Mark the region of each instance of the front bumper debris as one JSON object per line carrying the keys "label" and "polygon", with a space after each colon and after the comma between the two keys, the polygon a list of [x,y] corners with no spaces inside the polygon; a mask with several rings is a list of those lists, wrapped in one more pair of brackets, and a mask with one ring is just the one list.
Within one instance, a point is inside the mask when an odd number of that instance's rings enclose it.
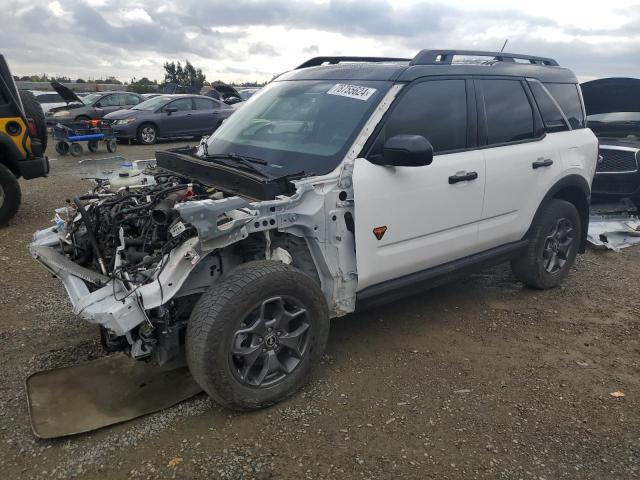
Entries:
{"label": "front bumper debris", "polygon": [[56,233],[51,228],[35,233],[34,241],[30,246],[30,251],[33,257],[57,277],[61,279],[66,290],[73,307],[73,312],[90,323],[99,324],[118,335],[123,335],[141,323],[147,318],[139,303],[139,297],[135,294],[129,294],[123,290],[120,284],[101,274],[78,265],[52,247],[58,243]]}

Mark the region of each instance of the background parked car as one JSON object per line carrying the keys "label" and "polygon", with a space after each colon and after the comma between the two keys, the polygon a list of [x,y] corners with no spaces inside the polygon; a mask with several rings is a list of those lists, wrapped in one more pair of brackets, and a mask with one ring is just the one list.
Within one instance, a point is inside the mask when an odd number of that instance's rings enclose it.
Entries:
{"label": "background parked car", "polygon": [[247,100],[260,89],[258,88],[251,87],[249,88],[245,88],[239,89],[237,90],[239,94],[243,101]]}
{"label": "background parked car", "polygon": [[227,118],[235,111],[232,107],[212,98],[199,95],[164,95],[151,98],[128,110],[122,110],[106,115],[104,119],[110,121],[119,139],[134,139],[143,144],[153,144],[160,138],[210,135]]}
{"label": "background parked car", "polygon": [[118,110],[130,108],[144,101],[144,99],[141,95],[134,93],[121,91],[111,92],[100,92],[92,93],[81,98],[74,92],[58,83],[52,82],[52,85],[64,100],[70,103],[66,106],[50,109],[46,117],[48,124],[54,124],[58,122],[87,120],[92,119],[101,119],[107,114]]}
{"label": "background parked car", "polygon": [[43,112],[46,113],[53,108],[62,107],[66,106],[67,103],[57,92],[45,91],[29,90],[33,95],[42,108]]}
{"label": "background parked car", "polygon": [[583,83],[581,87],[586,109],[588,125],[599,139],[599,151],[601,158],[598,164],[592,187],[592,199],[593,203],[628,197],[640,206],[640,79],[626,78],[604,78]]}

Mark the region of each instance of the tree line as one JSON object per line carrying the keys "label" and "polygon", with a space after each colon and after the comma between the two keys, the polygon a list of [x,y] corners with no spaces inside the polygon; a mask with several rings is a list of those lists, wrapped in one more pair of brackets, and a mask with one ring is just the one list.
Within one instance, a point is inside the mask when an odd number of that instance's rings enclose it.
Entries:
{"label": "tree line", "polygon": [[[179,61],[166,62],[163,66],[165,71],[163,82],[143,77],[139,79],[132,78],[130,82],[122,82],[114,76],[108,76],[103,79],[86,79],[78,78],[74,80],[67,76],[50,76],[45,73],[25,76],[14,76],[15,81],[48,82],[55,80],[61,83],[94,83],[124,85],[127,91],[138,93],[151,93],[164,90],[167,85],[171,85],[176,91],[187,93],[199,93],[203,87],[226,83],[219,80],[208,82],[202,69],[196,67],[187,59],[183,64]],[[248,82],[234,82],[233,85],[243,87],[263,87],[267,82],[250,81]]]}

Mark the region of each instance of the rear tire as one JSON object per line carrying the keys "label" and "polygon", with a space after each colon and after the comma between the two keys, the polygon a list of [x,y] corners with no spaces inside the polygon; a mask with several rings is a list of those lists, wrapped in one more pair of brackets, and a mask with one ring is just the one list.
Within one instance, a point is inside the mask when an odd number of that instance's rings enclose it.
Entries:
{"label": "rear tire", "polygon": [[24,90],[19,91],[26,117],[33,120],[36,128],[36,133],[35,137],[40,140],[42,147],[42,152],[46,151],[48,140],[45,118],[44,113],[40,104],[32,93]]}
{"label": "rear tire", "polygon": [[225,407],[238,410],[251,410],[270,406],[294,394],[306,381],[312,368],[319,363],[327,342],[330,325],[326,300],[318,285],[308,276],[290,265],[271,261],[255,261],[238,267],[212,285],[201,297],[193,310],[187,327],[186,342],[187,363],[194,378],[211,397]]}
{"label": "rear tire", "polygon": [[12,172],[4,165],[0,163],[0,226],[5,225],[10,219],[14,217],[18,210],[21,202],[21,192],[19,182]]}
{"label": "rear tire", "polygon": [[513,260],[511,264],[513,272],[517,279],[529,287],[539,289],[548,289],[558,286],[568,274],[570,269],[574,263],[582,236],[582,227],[579,213],[574,205],[564,200],[552,199],[537,215],[532,226],[527,249],[521,256]]}

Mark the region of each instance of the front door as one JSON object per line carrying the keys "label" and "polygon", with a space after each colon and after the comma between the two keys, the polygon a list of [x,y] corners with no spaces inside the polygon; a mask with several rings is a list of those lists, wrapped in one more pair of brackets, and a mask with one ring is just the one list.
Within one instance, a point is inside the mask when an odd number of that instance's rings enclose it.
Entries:
{"label": "front door", "polygon": [[477,252],[478,225],[482,212],[485,178],[484,154],[475,148],[475,105],[471,82],[461,79],[441,79],[420,82],[407,87],[395,104],[366,157],[380,155],[385,140],[399,134],[423,135],[434,146],[434,157],[431,165],[416,167],[387,167],[374,164],[362,157],[356,160],[353,174],[358,282],[358,290],[383,282],[459,259]]}
{"label": "front door", "polygon": [[[191,97],[177,99],[167,104],[162,110],[162,116],[160,122],[160,129],[161,135],[167,137],[185,135],[190,135],[194,126],[195,119],[192,101]],[[167,112],[167,108],[174,108],[178,111]]]}

